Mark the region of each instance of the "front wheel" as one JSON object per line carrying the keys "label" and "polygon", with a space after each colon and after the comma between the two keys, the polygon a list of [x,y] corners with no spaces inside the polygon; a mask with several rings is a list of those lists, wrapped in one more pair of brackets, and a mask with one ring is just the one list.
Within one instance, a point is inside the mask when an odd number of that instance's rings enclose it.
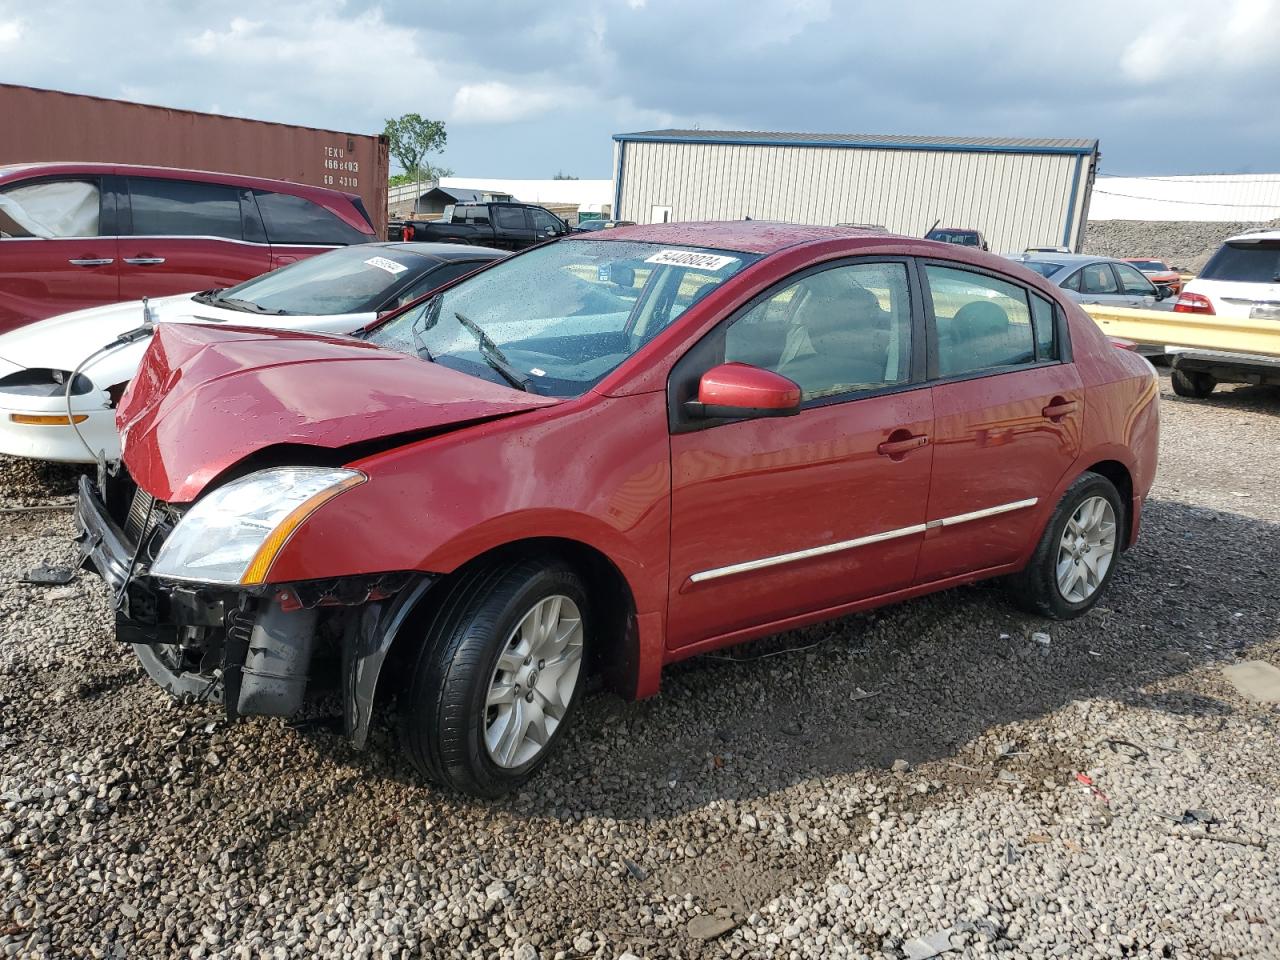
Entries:
{"label": "front wheel", "polygon": [[1217,382],[1214,377],[1206,373],[1195,371],[1186,371],[1175,365],[1171,372],[1171,383],[1175,394],[1182,397],[1200,399],[1208,397],[1213,391]]}
{"label": "front wheel", "polygon": [[1098,474],[1086,471],[1068,488],[1048,524],[1026,568],[1008,579],[1007,584],[1013,600],[1028,612],[1060,620],[1081,616],[1095,605],[1113,575],[1121,541],[1121,523],[1124,513],[1119,494],[1110,480]]}
{"label": "front wheel", "polygon": [[590,608],[582,580],[568,567],[554,562],[522,560],[485,566],[462,574],[439,600],[430,619],[400,706],[401,742],[411,762],[424,776],[453,790],[480,796],[498,796],[522,784],[547,758],[575,713],[585,680],[584,649],[590,626]]}

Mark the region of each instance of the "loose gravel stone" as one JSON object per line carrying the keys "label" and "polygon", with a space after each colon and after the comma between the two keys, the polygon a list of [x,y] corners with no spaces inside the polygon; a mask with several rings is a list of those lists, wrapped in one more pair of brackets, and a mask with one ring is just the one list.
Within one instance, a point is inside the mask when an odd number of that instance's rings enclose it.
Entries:
{"label": "loose gravel stone", "polygon": [[[1280,711],[1240,695],[1221,670],[1242,660],[1280,664],[1280,487],[1280,390],[1222,389],[1202,403],[1172,398],[1165,380],[1161,471],[1138,545],[1121,560],[1110,594],[1083,620],[1051,624],[1015,611],[993,584],[964,588],[748,645],[729,660],[691,659],[666,671],[661,697],[641,704],[592,695],[563,750],[516,795],[491,803],[450,796],[420,782],[395,751],[389,712],[379,712],[369,749],[360,753],[325,727],[254,718],[229,727],[213,707],[175,705],[113,639],[110,603],[98,580],[83,573],[63,592],[19,582],[28,567],[73,559],[67,512],[0,513],[0,957],[202,958],[582,958],[904,958],[906,944],[944,932],[950,956],[1244,958],[1280,956],[1280,735]],[[70,492],[69,474],[0,460],[0,507],[63,500]]]}

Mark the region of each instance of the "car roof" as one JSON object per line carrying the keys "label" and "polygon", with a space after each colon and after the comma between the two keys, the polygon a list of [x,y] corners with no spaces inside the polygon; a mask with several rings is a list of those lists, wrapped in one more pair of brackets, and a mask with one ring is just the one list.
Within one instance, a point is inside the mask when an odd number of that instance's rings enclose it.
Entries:
{"label": "car roof", "polygon": [[1233,236],[1226,239],[1224,243],[1244,242],[1255,241],[1271,241],[1280,240],[1280,229],[1258,229]]}
{"label": "car roof", "polygon": [[1038,262],[1060,263],[1064,265],[1079,265],[1097,262],[1124,262],[1115,258],[1095,255],[1068,253],[1036,252],[1015,255],[1009,258],[1017,262],[1031,261]]}
{"label": "car roof", "polygon": [[593,239],[602,242],[627,241],[702,247],[765,255],[802,244],[837,239],[866,239],[884,242],[886,234],[854,228],[809,225],[759,220],[735,220],[731,221],[698,221],[616,227]]}
{"label": "car roof", "polygon": [[444,261],[450,261],[480,259],[497,259],[509,255],[508,251],[480,246],[454,243],[381,241],[362,245],[362,247],[389,249]]}

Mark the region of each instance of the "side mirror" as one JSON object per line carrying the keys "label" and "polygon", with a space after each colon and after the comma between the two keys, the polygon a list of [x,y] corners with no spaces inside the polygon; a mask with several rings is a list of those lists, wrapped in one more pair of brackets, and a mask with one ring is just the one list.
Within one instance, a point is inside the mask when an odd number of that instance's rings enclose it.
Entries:
{"label": "side mirror", "polygon": [[697,399],[686,402],[685,408],[689,415],[698,418],[749,418],[791,416],[800,411],[801,389],[795,382],[775,372],[741,362],[729,362],[714,367],[704,373],[700,379]]}
{"label": "side mirror", "polygon": [[1157,301],[1162,301],[1172,296],[1172,291],[1171,287],[1165,284],[1156,284],[1155,287],[1156,292],[1155,296]]}

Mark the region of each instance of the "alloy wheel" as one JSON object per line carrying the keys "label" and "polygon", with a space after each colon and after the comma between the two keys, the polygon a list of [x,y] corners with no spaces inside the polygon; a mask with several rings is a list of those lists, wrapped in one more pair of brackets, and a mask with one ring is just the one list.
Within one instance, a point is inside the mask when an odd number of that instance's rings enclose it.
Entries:
{"label": "alloy wheel", "polygon": [[1089,599],[1100,587],[1114,559],[1116,546],[1116,516],[1111,504],[1105,497],[1093,496],[1084,500],[1077,508],[1068,521],[1061,537],[1056,564],[1056,576],[1059,591],[1064,599],[1072,603],[1080,603]]}
{"label": "alloy wheel", "polygon": [[536,758],[548,745],[567,712],[575,690],[583,659],[583,632],[580,609],[570,597],[555,594],[538,601],[518,622],[499,656],[486,696],[484,739],[489,756],[500,768],[519,768]]}

